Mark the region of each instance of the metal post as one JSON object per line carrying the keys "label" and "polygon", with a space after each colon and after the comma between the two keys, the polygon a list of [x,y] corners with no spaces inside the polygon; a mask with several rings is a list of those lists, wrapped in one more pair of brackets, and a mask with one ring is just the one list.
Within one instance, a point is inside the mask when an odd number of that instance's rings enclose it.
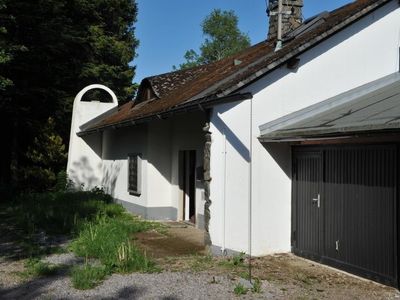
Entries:
{"label": "metal post", "polygon": [[249,123],[250,127],[249,133],[250,137],[249,148],[249,190],[248,217],[248,241],[249,263],[249,278],[251,284],[252,282],[252,263],[251,265],[252,257],[252,161],[253,145],[252,141],[253,135],[253,128],[252,130],[253,122],[253,101],[251,97],[249,105],[250,105],[250,107]]}
{"label": "metal post", "polygon": [[283,23],[282,25],[283,18],[282,20],[283,10],[283,0],[278,0],[278,22],[277,39],[277,43],[275,51],[277,51],[281,49],[282,47],[282,29]]}

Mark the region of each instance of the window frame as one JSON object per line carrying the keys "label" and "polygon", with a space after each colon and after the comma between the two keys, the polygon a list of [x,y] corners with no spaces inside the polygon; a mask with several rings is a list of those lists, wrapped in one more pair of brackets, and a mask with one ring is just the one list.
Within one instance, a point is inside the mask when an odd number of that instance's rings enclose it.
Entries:
{"label": "window frame", "polygon": [[[127,156],[127,184],[127,189],[129,193],[136,196],[140,196],[142,191],[141,184],[142,186],[142,154],[140,153],[129,153]],[[136,171],[137,177],[137,186],[136,190],[131,189],[130,180],[130,166],[131,162],[135,157],[137,164],[137,173]]]}

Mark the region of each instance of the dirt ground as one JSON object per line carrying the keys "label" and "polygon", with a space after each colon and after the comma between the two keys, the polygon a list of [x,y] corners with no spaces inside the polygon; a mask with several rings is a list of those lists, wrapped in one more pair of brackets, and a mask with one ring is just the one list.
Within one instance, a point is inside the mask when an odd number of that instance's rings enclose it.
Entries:
{"label": "dirt ground", "polygon": [[[353,276],[295,256],[291,254],[281,254],[252,259],[252,277],[254,283],[256,278],[260,280],[262,290],[261,294],[248,293],[239,297],[245,299],[261,298],[266,299],[395,299],[400,298],[400,293],[395,289]],[[189,225],[174,222],[168,223],[164,232],[151,231],[135,235],[135,242],[148,256],[153,258],[166,274],[186,274],[202,277],[211,278],[210,285],[222,277],[230,279],[234,285],[241,280],[247,281],[249,277],[248,260],[240,256],[232,257],[213,257],[209,255],[204,244],[204,233]],[[4,232],[6,223],[0,221],[0,251],[0,290],[14,288],[23,287],[24,279],[17,275],[24,269],[24,260],[10,255],[13,251],[12,242],[6,236]],[[232,298],[239,298],[235,295],[229,287]],[[107,281],[102,284],[107,286]]]}
{"label": "dirt ground", "polygon": [[[352,275],[290,254],[279,254],[252,259],[252,276],[261,280],[264,288],[270,289],[277,298],[286,299],[395,299],[400,298],[398,290],[361,278]],[[149,256],[154,258],[164,270],[180,272],[184,271],[205,272],[217,276],[228,273],[232,278],[243,277],[249,279],[248,258],[235,265],[234,258],[224,257],[213,257],[206,255],[207,251],[203,243],[204,239],[203,232],[189,226],[176,226],[172,224],[167,230],[165,234],[152,231],[143,233],[137,236],[137,242],[146,252]]]}

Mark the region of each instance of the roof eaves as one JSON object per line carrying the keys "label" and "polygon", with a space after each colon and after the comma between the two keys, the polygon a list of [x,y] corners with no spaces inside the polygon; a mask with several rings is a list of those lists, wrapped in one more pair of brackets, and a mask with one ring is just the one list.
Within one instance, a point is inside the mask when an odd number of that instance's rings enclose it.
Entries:
{"label": "roof eaves", "polygon": [[211,107],[216,104],[250,99],[253,97],[251,93],[239,93],[237,94],[233,94],[223,97],[206,97],[190,102],[186,102],[176,106],[168,110],[161,112],[154,113],[144,116],[138,118],[125,120],[125,121],[112,124],[108,124],[85,130],[83,130],[77,133],[79,137],[88,135],[97,132],[101,131],[108,128],[118,128],[132,126],[148,122],[155,119],[165,119],[171,116],[184,112],[203,110]]}
{"label": "roof eaves", "polygon": [[[299,55],[315,46],[327,38],[338,32],[369,13],[372,12],[392,0],[379,0],[355,14],[351,17],[338,24],[327,31],[308,41],[306,41],[284,56],[272,62],[252,75],[241,81],[219,92],[217,95],[224,96],[238,90],[270,72],[278,66],[282,65],[290,59]],[[262,62],[262,61],[275,54],[274,52],[259,59],[245,68],[231,75],[224,82],[220,82],[206,90],[209,92],[212,90],[217,90],[218,86],[222,86],[223,83],[235,78],[239,74],[244,72]]]}

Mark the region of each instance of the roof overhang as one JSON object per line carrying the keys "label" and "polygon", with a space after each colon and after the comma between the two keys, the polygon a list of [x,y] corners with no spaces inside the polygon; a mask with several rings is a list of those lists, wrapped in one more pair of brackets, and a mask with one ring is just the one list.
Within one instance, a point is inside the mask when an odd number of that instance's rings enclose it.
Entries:
{"label": "roof overhang", "polygon": [[156,120],[165,119],[169,118],[173,116],[185,113],[199,111],[203,111],[212,107],[219,104],[227,103],[251,99],[254,96],[250,93],[237,93],[222,97],[206,97],[192,101],[188,101],[171,108],[162,112],[158,112],[146,115],[138,118],[130,119],[114,124],[109,124],[97,127],[92,129],[85,126],[85,129],[76,134],[81,137],[98,132],[111,128],[115,129],[124,127],[133,126],[149,122]]}
{"label": "roof overhang", "polygon": [[349,137],[357,135],[387,132],[400,131],[400,73],[394,73],[326,100],[292,113],[260,126],[260,135],[259,140],[263,142],[293,142],[311,140],[333,139],[339,137]]}

